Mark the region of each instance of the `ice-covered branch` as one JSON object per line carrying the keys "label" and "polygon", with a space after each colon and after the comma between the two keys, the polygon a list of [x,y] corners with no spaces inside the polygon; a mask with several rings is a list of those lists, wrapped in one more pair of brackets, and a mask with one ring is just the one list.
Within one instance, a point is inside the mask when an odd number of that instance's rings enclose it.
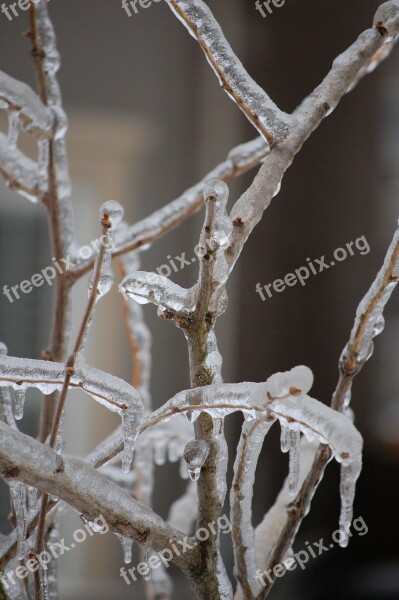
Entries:
{"label": "ice-covered branch", "polygon": [[[183,534],[170,526],[148,508],[133,499],[130,494],[113,483],[94,469],[80,460],[65,457],[61,469],[57,454],[50,448],[0,422],[0,472],[2,477],[16,479],[60,498],[92,521],[101,515],[113,531],[132,538],[140,544],[146,543],[157,550],[171,547],[169,540],[183,540]],[[175,564],[187,572],[191,566],[199,561],[198,549],[194,548],[178,555],[172,553]]]}
{"label": "ice-covered branch", "polygon": [[[88,366],[80,362],[70,379],[70,387],[81,389],[98,402],[111,410],[120,414],[124,422],[124,433],[126,437],[126,460],[131,456],[135,440],[138,435],[143,413],[143,403],[137,391],[127,383],[120,379],[104,372]],[[65,365],[53,362],[14,357],[0,356],[0,387],[8,386],[16,390],[25,390],[30,387],[35,387],[45,394],[50,394],[55,391],[62,389],[65,377]]]}
{"label": "ice-covered branch", "polygon": [[4,107],[8,111],[14,113],[17,117],[23,129],[38,138],[51,138],[54,121],[54,116],[51,110],[45,106],[35,92],[26,84],[19,81],[0,71],[0,108]]}
{"label": "ice-covered branch", "polygon": [[332,68],[321,84],[302,103],[293,114],[299,122],[284,141],[273,148],[248,190],[238,200],[231,211],[231,218],[235,226],[230,247],[227,252],[230,269],[233,267],[250,233],[260,220],[264,211],[269,205],[272,199],[279,191],[282,178],[307,139],[326,117],[330,115],[351,86],[358,78],[363,69],[367,68],[375,55],[386,43],[390,44],[399,31],[399,6],[396,0],[384,4],[375,16],[379,18],[373,27],[362,33],[352,46],[334,60]]}
{"label": "ice-covered branch", "polygon": [[[388,250],[384,263],[376,278],[359,306],[348,344],[344,348],[339,362],[340,372],[339,380],[333,395],[331,405],[334,410],[342,412],[346,410],[350,402],[353,379],[360,371],[367,359],[371,356],[373,348],[372,343],[373,338],[381,332],[384,326],[383,311],[398,281],[399,273],[399,231],[396,231]],[[267,569],[272,568],[284,560],[285,554],[291,546],[302,520],[309,510],[311,501],[322,478],[326,467],[331,457],[331,452],[328,446],[322,444],[318,450],[311,470],[300,490],[299,494],[286,513],[279,535],[268,562]],[[348,493],[347,480],[343,479],[341,493]],[[265,592],[267,596],[272,586],[268,584]]]}
{"label": "ice-covered branch", "polygon": [[249,120],[271,145],[280,142],[287,137],[293,123],[292,117],[280,110],[261,87],[252,79],[236,56],[225,38],[222,30],[209,8],[202,0],[167,0],[168,5],[188,30],[191,35],[197,40],[207,59],[217,76],[222,87],[233,101],[237,104]]}
{"label": "ice-covered branch", "polygon": [[8,142],[7,136],[0,132],[0,171],[10,188],[15,190],[32,202],[39,203],[43,202],[46,192],[43,182],[38,169],[38,165],[21,152],[18,148],[10,148]]}
{"label": "ice-covered branch", "polygon": [[[265,159],[270,150],[268,145],[262,137],[257,137],[249,142],[236,146],[230,151],[226,160],[218,165],[199,182],[187,190],[179,197],[142,220],[132,225],[119,230],[116,239],[116,246],[112,256],[119,256],[138,249],[146,247],[168,233],[198,211],[203,205],[203,194],[205,187],[209,180],[216,178],[226,181],[245,173],[256,166]],[[77,279],[89,271],[93,266],[93,259],[84,260],[70,271],[72,279]]]}

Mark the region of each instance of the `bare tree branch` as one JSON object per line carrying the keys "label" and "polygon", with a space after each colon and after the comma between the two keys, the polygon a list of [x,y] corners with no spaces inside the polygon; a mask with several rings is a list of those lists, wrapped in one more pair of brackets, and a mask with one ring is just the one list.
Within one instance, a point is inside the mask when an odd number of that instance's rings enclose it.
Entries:
{"label": "bare tree branch", "polygon": [[167,0],[168,5],[185,26],[189,32],[198,42],[206,57],[216,74],[222,87],[244,113],[249,120],[272,146],[286,138],[295,120],[289,115],[280,110],[261,87],[251,78],[235,55],[224,36],[223,32],[209,8],[202,0]]}

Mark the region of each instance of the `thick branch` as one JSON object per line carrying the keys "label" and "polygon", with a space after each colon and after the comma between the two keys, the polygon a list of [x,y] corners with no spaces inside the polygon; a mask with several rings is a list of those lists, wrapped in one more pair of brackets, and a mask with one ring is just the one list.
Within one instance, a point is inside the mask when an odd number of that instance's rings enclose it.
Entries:
{"label": "thick branch", "polygon": [[[169,540],[184,540],[184,535],[164,522],[161,518],[148,508],[134,500],[128,492],[123,490],[87,464],[77,459],[65,458],[60,464],[60,457],[48,447],[0,422],[0,472],[3,477],[15,478],[50,494],[61,498],[76,510],[93,520],[101,515],[112,530],[129,537],[141,544],[148,544],[157,551],[170,547]],[[196,547],[177,556],[173,558],[174,563],[186,572],[199,561],[199,553]]]}

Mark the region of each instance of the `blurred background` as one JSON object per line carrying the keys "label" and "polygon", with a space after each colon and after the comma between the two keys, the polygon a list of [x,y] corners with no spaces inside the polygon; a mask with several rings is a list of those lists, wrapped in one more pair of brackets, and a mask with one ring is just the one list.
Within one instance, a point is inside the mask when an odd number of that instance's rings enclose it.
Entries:
{"label": "blurred background", "polygon": [[[357,305],[378,271],[397,224],[399,189],[399,53],[396,49],[390,59],[349,94],[306,144],[285,177],[282,189],[253,233],[229,282],[230,307],[217,325],[218,342],[224,358],[224,381],[263,381],[271,374],[303,363],[312,369],[316,378],[311,395],[328,404],[338,378],[337,361],[351,329]],[[243,115],[222,92],[200,49],[163,2],[154,2],[129,17],[119,2],[106,0],[50,0],[49,8],[57,33],[62,62],[59,78],[70,123],[68,143],[77,234],[80,244],[87,244],[98,235],[98,207],[111,198],[123,203],[127,220],[132,223],[180,195],[225,157],[231,147],[256,136]],[[368,525],[367,536],[354,535],[347,550],[336,547],[309,563],[304,572],[294,571],[278,581],[270,595],[271,600],[399,599],[399,567],[397,509],[399,502],[399,383],[396,370],[399,352],[399,297],[396,292],[387,307],[386,329],[376,342],[374,355],[354,384],[353,403],[357,425],[365,439],[364,468],[358,486],[354,513]],[[229,41],[253,77],[283,110],[291,112],[329,70],[332,60],[370,25],[379,0],[288,1],[264,19],[251,0],[208,1]],[[0,183],[0,288],[17,284],[51,263],[45,214]],[[141,582],[127,586],[118,574],[123,562],[118,541],[110,534],[89,539],[60,560],[61,599],[144,598]],[[42,287],[12,303],[0,294],[0,339],[6,343],[12,356],[38,357],[46,344],[50,326],[52,288]],[[169,323],[158,320],[154,306],[147,305],[144,316],[153,333],[153,377],[151,390],[155,408],[189,385],[185,337]],[[131,359],[121,316],[122,299],[115,289],[100,304],[90,336],[87,363],[130,381]],[[118,418],[78,393],[70,394],[65,418],[69,453],[83,456],[118,424]],[[339,468],[331,462],[297,538],[295,551],[322,538],[329,541],[339,522]],[[0,13],[0,69],[34,86],[34,73],[28,39],[22,35],[28,28],[27,14],[22,11],[10,21]],[[254,523],[258,523],[274,500],[288,471],[287,457],[279,450],[279,431],[276,425],[265,443],[258,469],[254,501]],[[364,236],[371,252],[354,255],[305,282],[263,301],[255,290],[256,284],[266,285],[301,266]],[[199,213],[142,254],[142,269],[151,270],[168,262],[168,256],[194,255],[203,216]],[[158,467],[153,506],[162,516],[183,488],[176,464]],[[29,396],[21,429],[36,436],[40,398],[33,393]],[[230,450],[229,481],[242,419],[236,415],[226,421]],[[87,280],[81,280],[75,290],[73,323],[76,329],[85,304]],[[252,181],[255,171],[231,183],[230,206]],[[197,279],[197,265],[193,264],[174,276],[175,282],[190,287]],[[8,491],[1,485],[1,532],[8,532]],[[76,514],[63,516],[65,542],[82,523]],[[232,547],[227,535],[222,537],[226,565],[232,573]],[[191,596],[183,581],[177,585],[176,599]]]}

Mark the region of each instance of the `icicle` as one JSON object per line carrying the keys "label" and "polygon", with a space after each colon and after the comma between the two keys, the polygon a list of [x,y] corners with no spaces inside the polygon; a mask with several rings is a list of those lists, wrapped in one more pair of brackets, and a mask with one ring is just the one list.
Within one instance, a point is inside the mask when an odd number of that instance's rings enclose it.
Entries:
{"label": "icicle", "polygon": [[187,479],[189,478],[189,475],[186,463],[184,459],[185,458],[181,458],[179,465],[179,474],[181,478],[186,480]]}
{"label": "icicle", "polygon": [[341,468],[340,495],[341,493],[341,510],[339,524],[340,525],[341,537],[339,543],[341,547],[345,547],[348,545],[349,539],[348,531],[352,521],[353,513],[353,505],[355,494],[356,482],[359,476],[361,469],[361,461],[356,461],[348,464],[342,463]]}
{"label": "icicle", "polygon": [[25,399],[25,390],[23,389],[17,389],[14,393],[14,415],[16,420],[20,420],[23,418],[23,414]]}
{"label": "icicle", "polygon": [[9,125],[7,137],[7,141],[10,149],[15,149],[17,145],[19,133],[19,116],[18,112],[14,112],[8,113],[8,123]]}
{"label": "icicle", "polygon": [[25,556],[25,548],[27,532],[27,520],[26,497],[26,488],[24,484],[18,481],[10,481],[8,483],[13,506],[16,518],[17,542],[17,556],[21,561]]}
{"label": "icicle", "polygon": [[47,182],[48,174],[49,149],[49,142],[46,140],[38,140],[38,165],[39,175],[40,179],[42,179],[44,183]]}
{"label": "icicle", "polygon": [[281,450],[283,453],[287,453],[290,449],[290,429],[284,425],[282,423],[281,426],[281,434],[280,438],[281,446]]}
{"label": "icicle", "polygon": [[27,486],[27,501],[28,511],[31,512],[35,512],[37,507],[38,499],[38,492],[36,488],[29,486]]}
{"label": "icicle", "polygon": [[127,564],[131,563],[132,559],[132,554],[133,540],[130,538],[121,534],[115,533],[117,534],[115,534],[120,541],[122,547],[123,553],[124,563]]}
{"label": "icicle", "polygon": [[128,473],[131,467],[133,457],[135,442],[138,433],[137,416],[134,407],[129,407],[122,411],[121,415],[122,417],[122,423],[124,446],[122,457],[122,469],[123,473]]}
{"label": "icicle", "polygon": [[172,439],[169,443],[168,448],[168,458],[169,462],[176,462],[178,461],[180,457],[179,452],[179,448],[177,442],[177,441]]}
{"label": "icicle", "polygon": [[164,440],[156,440],[154,443],[154,461],[156,465],[161,466],[165,464],[166,460],[166,454],[167,448],[166,444]]}
{"label": "icicle", "polygon": [[146,581],[150,581],[152,576],[152,572],[151,568],[149,564],[149,560],[151,556],[151,548],[147,546],[145,548],[145,553],[144,562],[147,564],[148,568],[143,575],[143,576]]}
{"label": "icicle", "polygon": [[299,481],[300,465],[300,431],[291,429],[289,433],[290,440],[289,459],[289,476],[288,480],[289,486],[289,494],[293,496],[297,494],[298,490]]}
{"label": "icicle", "polygon": [[184,452],[184,459],[186,463],[190,478],[193,481],[197,481],[199,478],[202,466],[203,466],[208,456],[209,452],[209,446],[207,442],[203,440],[191,440],[186,446]]}

